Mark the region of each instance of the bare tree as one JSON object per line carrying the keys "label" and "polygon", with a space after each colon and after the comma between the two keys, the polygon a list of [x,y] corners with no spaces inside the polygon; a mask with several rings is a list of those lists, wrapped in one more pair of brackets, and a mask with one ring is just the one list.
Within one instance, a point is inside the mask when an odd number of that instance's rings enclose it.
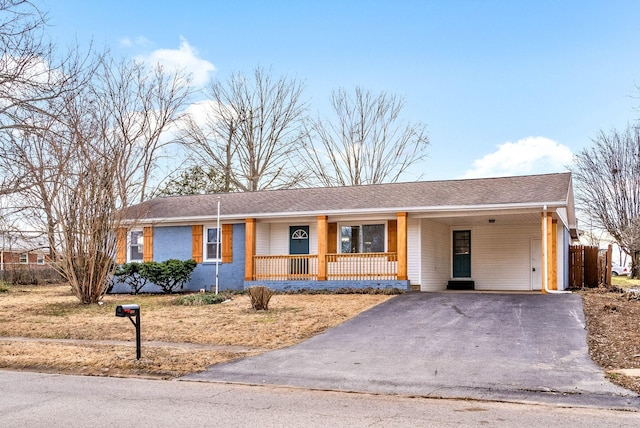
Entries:
{"label": "bare tree", "polygon": [[53,45],[45,39],[46,16],[33,2],[26,0],[0,0],[0,131],[30,128],[36,125],[25,121],[25,116],[36,114],[55,116],[57,112],[49,110],[50,105],[48,102],[75,90],[84,83],[78,79],[80,69],[86,65],[78,49],[71,49],[63,56],[58,56]]}
{"label": "bare tree", "polygon": [[26,178],[28,186],[20,194],[23,207],[31,209],[33,219],[45,222],[44,227],[49,233],[50,245],[56,252],[56,263],[77,297],[84,303],[94,303],[100,299],[107,288],[109,275],[113,272],[117,229],[120,225],[122,208],[126,207],[132,199],[143,200],[161,149],[171,140],[164,140],[163,133],[176,120],[189,92],[188,80],[179,73],[170,74],[157,67],[149,69],[140,64],[121,62],[113,71],[114,62],[96,57],[98,73],[90,71],[89,84],[49,102],[56,115],[32,115],[30,120],[37,125],[22,132],[12,131],[13,143],[5,148],[6,160]]}
{"label": "bare tree", "polygon": [[[50,134],[51,156],[66,164],[63,172],[57,176],[62,181],[53,202],[53,214],[56,220],[56,240],[60,256],[58,260],[61,272],[69,282],[76,296],[84,303],[96,303],[108,288],[108,280],[113,272],[117,238],[115,233],[122,225],[123,210],[134,197],[143,200],[159,151],[167,142],[163,141],[163,133],[176,119],[189,93],[188,79],[180,74],[167,74],[160,67],[149,70],[139,63],[119,63],[114,70],[110,61],[104,61],[95,83],[82,93],[65,100],[63,130]],[[72,153],[65,152],[66,147],[72,147]]]}
{"label": "bare tree", "polygon": [[[25,154],[35,157],[39,156],[37,149],[30,148],[26,141],[32,141],[34,135],[40,135],[59,117],[59,112],[56,108],[62,105],[57,101],[65,96],[75,93],[85,82],[88,55],[83,56],[77,48],[68,50],[66,54],[59,56],[52,44],[46,40],[45,32],[47,17],[33,2],[24,0],[0,0],[0,197],[9,195],[12,201],[17,200],[16,196],[32,191],[33,182],[29,167],[17,162]],[[20,213],[24,220],[24,206],[12,205],[0,211],[0,216],[8,216]]]}
{"label": "bare tree", "polygon": [[632,277],[639,278],[640,260],[640,130],[637,124],[633,126],[629,126],[622,132],[614,130],[608,133],[601,131],[593,141],[594,145],[576,154],[572,170],[576,185],[576,200],[581,209],[593,219],[594,225],[606,231],[632,259]]}
{"label": "bare tree", "polygon": [[222,184],[220,191],[229,192],[236,188],[232,173],[232,168],[236,153],[237,146],[234,142],[236,138],[237,120],[231,107],[210,101],[195,104],[195,109],[204,110],[203,116],[197,118],[190,114],[185,115],[183,124],[180,133],[180,140],[190,150],[194,165],[202,165],[203,169],[222,172]]}
{"label": "bare tree", "polygon": [[[56,246],[55,237],[56,222],[52,205],[64,181],[68,160],[74,153],[72,147],[58,144],[51,144],[50,132],[44,131],[45,124],[40,124],[28,132],[13,132],[16,136],[11,145],[3,150],[3,155],[0,164],[11,167],[15,177],[22,177],[23,186],[20,191],[15,193],[13,199],[16,203],[16,209],[21,213],[23,218],[22,222],[37,230],[46,230],[48,234],[50,259],[54,259]],[[43,120],[50,120],[47,116]]]}
{"label": "bare tree", "polygon": [[150,194],[150,182],[163,149],[175,141],[167,136],[171,128],[179,120],[181,112],[192,92],[190,84],[191,78],[181,71],[167,72],[161,65],[149,66],[136,61],[123,61],[116,63],[111,60],[106,60],[98,75],[98,88],[95,95],[96,103],[94,107],[101,110],[102,128],[109,134],[108,138],[119,142],[125,151],[118,161],[116,178],[118,190],[124,206],[131,202],[143,202]]}
{"label": "bare tree", "polygon": [[[47,17],[33,2],[21,0],[0,0],[0,197],[9,195],[11,201],[25,203],[24,195],[42,190],[34,187],[33,172],[35,167],[39,176],[46,177],[52,173],[52,168],[43,157],[41,137],[58,118],[61,98],[76,92],[85,82],[88,56],[81,55],[79,49],[71,49],[60,57],[52,44],[46,40],[45,32]],[[31,219],[24,211],[27,207],[15,203],[0,209],[0,217],[20,215],[22,225],[25,219]],[[49,187],[50,180],[46,179],[40,183],[42,187]],[[40,208],[46,212],[50,208],[45,204]],[[28,158],[30,162],[23,163]]]}
{"label": "bare tree", "polygon": [[250,77],[240,73],[233,74],[227,82],[214,81],[206,92],[209,102],[205,120],[191,118],[185,127],[182,140],[192,150],[194,158],[205,167],[211,167],[224,171],[226,190],[253,191],[268,189],[293,187],[301,181],[301,174],[295,172],[293,161],[301,140],[302,120],[307,107],[301,98],[304,86],[298,81],[285,78],[272,79],[270,73],[258,67]]}
{"label": "bare tree", "polygon": [[123,153],[118,141],[111,140],[103,127],[102,118],[93,110],[88,110],[86,106],[91,106],[83,96],[67,100],[66,112],[67,119],[66,139],[51,142],[57,146],[69,145],[74,148],[71,156],[64,155],[60,161],[65,162],[65,173],[59,176],[60,187],[52,202],[52,209],[56,222],[55,232],[58,253],[57,264],[61,273],[67,280],[77,298],[84,303],[95,303],[99,301],[108,288],[108,279],[114,268],[113,263],[116,247],[116,239],[115,232],[120,224],[118,210],[122,207],[117,186],[118,165]]}
{"label": "bare tree", "polygon": [[41,223],[35,230],[48,230],[49,243],[60,271],[68,280],[76,296],[85,303],[97,302],[104,292],[115,254],[115,231],[119,225],[121,209],[133,200],[143,201],[149,193],[150,181],[162,150],[171,140],[165,137],[191,92],[188,76],[181,72],[165,72],[160,66],[152,67],[130,61],[114,62],[105,55],[80,55],[79,49],[71,50],[63,57],[57,57],[53,45],[45,41],[46,16],[30,1],[0,0],[0,184],[0,195],[10,195],[23,216]]}
{"label": "bare tree", "polygon": [[316,119],[310,122],[305,143],[306,155],[303,159],[306,170],[315,180],[326,186],[338,186],[372,184],[397,181],[411,166],[425,157],[428,140],[425,125],[418,123],[401,123],[400,116],[403,106],[403,99],[385,92],[375,95],[358,87],[352,96],[342,89],[332,92],[332,104],[335,120]]}

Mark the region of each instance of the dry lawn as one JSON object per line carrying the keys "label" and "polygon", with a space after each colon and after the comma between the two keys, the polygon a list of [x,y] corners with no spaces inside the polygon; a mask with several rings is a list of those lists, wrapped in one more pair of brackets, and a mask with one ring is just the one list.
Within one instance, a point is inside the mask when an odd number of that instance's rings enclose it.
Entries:
{"label": "dry lawn", "polygon": [[607,371],[611,380],[616,383],[640,394],[640,377],[634,376],[625,376],[614,372],[620,369],[640,369],[640,300],[630,299],[619,291],[630,286],[636,287],[640,285],[640,281],[618,277],[614,279],[617,290],[611,290],[600,288],[583,291],[582,295],[588,334],[588,342],[591,358]]}
{"label": "dry lawn", "polygon": [[[54,372],[117,376],[135,376],[169,378],[204,369],[210,365],[295,344],[337,325],[367,309],[392,297],[383,295],[275,295],[271,300],[268,311],[253,311],[248,295],[238,295],[226,303],[202,306],[175,306],[176,296],[158,295],[106,295],[102,305],[82,305],[71,294],[68,286],[15,286],[0,294],[0,367]],[[115,317],[115,306],[127,303],[138,303],[141,308],[142,359],[135,359],[135,328],[128,319]]]}
{"label": "dry lawn", "polygon": [[[168,378],[203,370],[210,365],[293,345],[336,325],[391,297],[380,295],[275,295],[270,302],[270,311],[253,311],[248,295],[239,295],[227,303],[203,306],[175,306],[176,296],[151,296],[107,295],[103,305],[82,305],[72,296],[67,286],[47,286],[43,287],[10,287],[8,292],[0,292],[0,367],[62,373],[110,376],[132,376]],[[611,381],[640,393],[640,378],[615,374],[612,370],[640,368],[640,301],[628,299],[618,292],[600,289],[582,291],[590,352],[593,360],[609,372]],[[115,317],[115,306],[123,303],[138,303],[141,307],[142,359],[135,359],[135,329],[128,319]],[[618,278],[618,286],[637,285]]]}

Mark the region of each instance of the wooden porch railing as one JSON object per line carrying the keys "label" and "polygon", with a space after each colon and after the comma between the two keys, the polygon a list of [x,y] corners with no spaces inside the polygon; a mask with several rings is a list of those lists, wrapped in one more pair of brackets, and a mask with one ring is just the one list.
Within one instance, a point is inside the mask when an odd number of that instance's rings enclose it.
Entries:
{"label": "wooden porch railing", "polygon": [[[346,254],[326,254],[327,268],[327,280],[397,280],[397,253],[348,253]],[[278,281],[291,280],[318,280],[318,255],[261,255],[254,257],[254,266],[253,279]]]}
{"label": "wooden porch railing", "polygon": [[283,281],[288,280],[317,280],[318,264],[318,259],[317,255],[275,255],[261,256],[254,256],[254,265],[253,280],[260,280]]}
{"label": "wooden porch railing", "polygon": [[377,253],[361,253],[327,254],[327,278],[330,280],[393,280],[397,279],[397,253]]}

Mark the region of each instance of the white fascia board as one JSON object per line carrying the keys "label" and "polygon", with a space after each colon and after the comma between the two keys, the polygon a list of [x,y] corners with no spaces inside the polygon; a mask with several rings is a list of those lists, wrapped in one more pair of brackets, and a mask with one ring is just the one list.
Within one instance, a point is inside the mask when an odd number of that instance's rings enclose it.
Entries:
{"label": "white fascia board", "polygon": [[568,221],[568,212],[566,208],[565,207],[561,207],[556,210],[556,213],[558,217],[562,222],[565,227],[570,228]]}

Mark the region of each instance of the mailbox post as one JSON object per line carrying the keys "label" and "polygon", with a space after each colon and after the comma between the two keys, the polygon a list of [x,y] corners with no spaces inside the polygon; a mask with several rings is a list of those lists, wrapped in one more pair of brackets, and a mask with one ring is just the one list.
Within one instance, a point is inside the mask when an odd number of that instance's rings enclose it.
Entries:
{"label": "mailbox post", "polygon": [[[132,323],[135,327],[136,331],[136,358],[139,360],[141,357],[141,348],[140,325],[140,309],[139,305],[135,304],[129,304],[125,305],[119,305],[116,307],[116,311],[115,315],[118,317],[128,317]],[[135,322],[133,318],[131,318],[135,316]]]}

